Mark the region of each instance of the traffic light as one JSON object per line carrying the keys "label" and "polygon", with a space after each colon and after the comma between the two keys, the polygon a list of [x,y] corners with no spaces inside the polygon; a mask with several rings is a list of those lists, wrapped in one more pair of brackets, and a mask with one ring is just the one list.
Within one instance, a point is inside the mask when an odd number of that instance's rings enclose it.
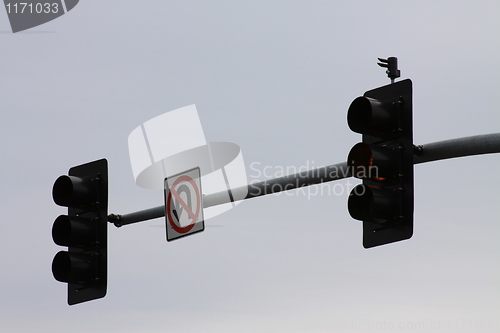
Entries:
{"label": "traffic light", "polygon": [[351,130],[362,135],[362,142],[355,145],[349,153],[347,161],[352,176],[363,180],[363,183],[355,187],[350,194],[348,202],[348,209],[351,216],[355,219],[363,221],[363,247],[368,248],[411,238],[413,233],[413,147],[412,124],[412,81],[407,79],[368,91],[361,97],[356,98],[349,107],[347,118],[348,124]]}
{"label": "traffic light", "polygon": [[108,194],[108,170],[106,158],[74,167],[69,170],[68,175],[61,176],[55,181],[52,193],[54,202],[58,205],[68,207],[68,215],[60,215],[53,224],[52,235],[54,242],[58,245],[68,247],[68,251],[61,251],[56,254],[52,263],[52,270],[54,278],[58,281],[68,283],[68,304],[71,305],[103,297],[106,295],[107,282],[107,216]]}

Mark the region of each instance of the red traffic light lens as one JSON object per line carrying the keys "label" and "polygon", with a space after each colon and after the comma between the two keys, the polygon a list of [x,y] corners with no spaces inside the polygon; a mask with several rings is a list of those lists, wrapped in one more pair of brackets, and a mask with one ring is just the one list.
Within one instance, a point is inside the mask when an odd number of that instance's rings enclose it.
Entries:
{"label": "red traffic light lens", "polygon": [[395,176],[399,162],[399,156],[395,150],[384,146],[379,146],[363,143],[357,143],[349,152],[347,164],[351,169],[351,174],[355,177],[361,179],[368,179],[382,181]]}

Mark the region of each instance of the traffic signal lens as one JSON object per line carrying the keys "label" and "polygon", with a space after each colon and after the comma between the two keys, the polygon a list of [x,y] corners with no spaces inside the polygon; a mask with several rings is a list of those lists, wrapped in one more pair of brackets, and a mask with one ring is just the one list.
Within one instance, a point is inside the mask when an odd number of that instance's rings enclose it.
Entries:
{"label": "traffic signal lens", "polygon": [[62,246],[84,247],[91,244],[96,230],[93,227],[92,221],[86,218],[75,217],[71,217],[64,215],[60,215],[54,222],[52,230],[52,236],[55,244]]}
{"label": "traffic signal lens", "polygon": [[392,191],[380,188],[369,187],[361,183],[352,190],[348,200],[348,209],[351,216],[357,220],[374,222],[382,224],[389,222],[399,215],[399,203],[398,198]]}
{"label": "traffic signal lens", "polygon": [[349,153],[347,162],[351,170],[353,177],[361,179],[371,179],[379,181],[383,181],[389,178],[396,176],[398,166],[393,162],[398,160],[398,156],[394,149],[388,148],[384,146],[379,146],[363,143],[358,143],[353,147]]}
{"label": "traffic signal lens", "polygon": [[352,218],[362,221],[365,220],[370,219],[370,215],[371,207],[373,204],[373,196],[369,188],[361,184],[356,186],[351,192],[348,201],[348,210]]}
{"label": "traffic signal lens", "polygon": [[54,202],[58,205],[68,207],[84,207],[92,204],[93,199],[94,201],[93,192],[91,186],[91,181],[79,177],[62,175],[58,178],[54,184],[52,193]]}
{"label": "traffic signal lens", "polygon": [[371,107],[369,100],[365,97],[357,97],[351,104],[348,110],[347,121],[348,119],[348,124],[351,130],[358,133],[365,133],[371,121],[372,116]]}
{"label": "traffic signal lens", "polygon": [[85,283],[96,277],[92,267],[92,257],[89,255],[74,253],[70,253],[66,251],[60,251],[55,256],[52,263],[52,270],[54,278],[58,281],[69,283]]}
{"label": "traffic signal lens", "polygon": [[358,133],[379,136],[384,136],[398,129],[398,109],[394,104],[388,103],[384,103],[374,99],[362,96],[355,99],[351,104],[348,110],[347,121],[351,130]]}
{"label": "traffic signal lens", "polygon": [[370,176],[373,166],[373,155],[369,145],[361,143],[357,143],[351,150],[348,156],[348,165],[351,169],[352,175],[357,178],[362,179],[371,178]]}

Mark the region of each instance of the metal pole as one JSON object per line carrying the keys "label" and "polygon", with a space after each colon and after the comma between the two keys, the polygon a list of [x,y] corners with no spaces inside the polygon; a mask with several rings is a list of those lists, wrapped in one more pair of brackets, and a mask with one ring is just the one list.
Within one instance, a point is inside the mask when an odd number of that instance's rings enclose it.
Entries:
{"label": "metal pole", "polygon": [[445,159],[483,154],[500,153],[500,133],[495,133],[493,134],[479,135],[454,139],[430,143],[420,146],[416,146],[416,150],[414,158],[414,164],[418,164]]}
{"label": "metal pole", "polygon": [[[342,179],[351,177],[351,175],[346,162],[345,162],[298,173],[282,177],[271,179],[241,187],[235,189],[231,189],[231,193],[248,193],[244,199],[247,199],[313,185]],[[500,153],[500,133],[495,133],[454,139],[415,146],[414,153],[414,164],[418,164],[445,159],[483,154]],[[108,216],[108,221],[113,223],[118,227],[151,219],[163,217],[165,213],[164,205],[123,215],[112,214]],[[210,207],[231,202],[228,198],[227,191],[215,193],[203,196],[203,204],[204,208]]]}
{"label": "metal pole", "polygon": [[[237,197],[241,199],[242,195],[234,195],[238,193],[247,193],[243,199],[247,199],[280,192],[303,187],[341,179],[351,177],[350,172],[345,161],[334,165],[326,166],[298,173],[251,184],[230,190],[234,194],[230,197]],[[160,206],[127,214],[123,215],[118,215],[112,214],[108,216],[108,221],[113,223],[118,227],[151,219],[162,217],[165,215],[165,206]],[[228,198],[227,191],[223,191],[203,196],[203,207],[206,208],[231,202]]]}

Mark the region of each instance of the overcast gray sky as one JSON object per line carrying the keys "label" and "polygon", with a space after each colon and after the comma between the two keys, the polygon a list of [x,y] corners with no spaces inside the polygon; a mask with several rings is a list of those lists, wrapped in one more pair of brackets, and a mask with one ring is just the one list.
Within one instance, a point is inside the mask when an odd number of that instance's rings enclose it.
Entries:
{"label": "overcast gray sky", "polygon": [[163,218],[124,227],[109,226],[109,256],[108,293],[106,298],[70,307],[66,304],[66,285],[54,280],[50,269],[53,256],[62,248],[52,243],[51,230],[54,219],[66,211],[52,202],[51,191],[54,180],[73,166],[104,157],[109,160],[110,213],[125,213],[163,204],[163,191],[138,188],[134,183],[127,147],[127,135],[140,124],[167,111],[196,103],[207,141],[231,141],[241,146],[250,181],[258,176],[257,165],[273,172],[283,167],[322,166],[345,161],[350,148],[362,138],[348,129],[346,115],[350,102],[365,91],[389,83],[383,69],[376,66],[377,57],[398,56],[403,79],[411,77],[414,87],[414,143],[418,144],[499,131],[500,5],[498,1],[159,1],[108,1],[86,0],[55,21],[12,35],[6,12],[0,9],[1,136],[2,174],[0,241],[0,332],[368,332],[499,332],[500,260],[498,201],[500,155],[486,155],[415,165],[415,235],[409,240],[367,250],[362,247],[362,225],[350,217],[347,209],[348,187],[359,182],[352,179],[337,182],[336,194],[316,188],[247,200],[232,210],[208,221],[204,232],[167,244]]}

